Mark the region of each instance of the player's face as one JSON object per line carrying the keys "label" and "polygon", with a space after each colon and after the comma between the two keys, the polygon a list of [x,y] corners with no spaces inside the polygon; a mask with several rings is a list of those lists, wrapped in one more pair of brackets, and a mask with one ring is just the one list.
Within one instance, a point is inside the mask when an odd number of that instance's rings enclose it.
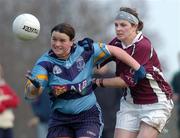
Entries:
{"label": "player's face", "polygon": [[64,33],[62,33],[54,31],[53,33],[52,31],[51,42],[51,47],[54,53],[60,58],[66,59],[69,55],[70,53],[71,48],[73,44],[73,40],[71,41],[69,37],[69,36]]}
{"label": "player's face", "polygon": [[123,42],[130,41],[128,40],[132,38],[133,41],[133,38],[132,37],[136,36],[136,33],[137,25],[133,25],[127,21],[125,20],[115,20],[115,29],[117,37],[117,38]]}

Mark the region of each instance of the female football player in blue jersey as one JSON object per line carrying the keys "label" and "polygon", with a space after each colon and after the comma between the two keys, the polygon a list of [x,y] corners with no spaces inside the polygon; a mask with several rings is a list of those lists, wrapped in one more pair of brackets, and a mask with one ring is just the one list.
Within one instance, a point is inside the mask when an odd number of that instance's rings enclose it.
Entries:
{"label": "female football player in blue jersey", "polygon": [[131,68],[118,59],[114,59],[116,63],[116,75],[117,77],[105,79],[96,79],[96,83],[98,86],[113,87],[124,87],[124,96],[121,100],[120,109],[117,113],[116,125],[115,132],[115,138],[157,138],[159,133],[161,132],[170,116],[173,107],[172,96],[172,91],[170,86],[164,78],[159,60],[157,55],[149,39],[143,35],[141,31],[143,27],[143,22],[139,19],[138,14],[135,10],[127,7],[122,7],[118,13],[116,17],[114,22],[115,26],[116,36],[109,44],[114,45],[123,49],[128,53],[142,65],[145,67],[147,73],[145,78],[136,83],[132,78],[132,72]]}
{"label": "female football player in blue jersey", "polygon": [[27,99],[34,99],[39,95],[46,89],[48,89],[51,101],[52,101],[51,107],[52,113],[50,117],[48,133],[47,138],[100,138],[103,127],[103,123],[101,117],[101,110],[97,102],[92,86],[92,79],[93,67],[110,57],[113,56],[120,60],[131,67],[135,70],[134,79],[138,80],[144,77],[146,72],[143,67],[130,56],[120,48],[113,46],[107,45],[103,43],[94,43],[88,39],[83,40],[78,43],[74,43],[75,31],[71,25],[64,23],[55,26],[51,31],[51,49],[40,57],[37,61],[31,72],[25,76],[29,79],[28,80],[25,87],[25,95]]}

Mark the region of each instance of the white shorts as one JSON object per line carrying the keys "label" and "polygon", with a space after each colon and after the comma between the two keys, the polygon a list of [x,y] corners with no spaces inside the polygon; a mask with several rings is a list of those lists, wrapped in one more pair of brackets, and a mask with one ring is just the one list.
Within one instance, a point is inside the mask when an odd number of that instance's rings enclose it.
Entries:
{"label": "white shorts", "polygon": [[142,121],[155,128],[160,132],[161,132],[165,125],[171,115],[171,112],[174,106],[172,100],[169,100],[157,103],[151,104],[142,105],[138,104],[135,104],[128,102],[122,98],[121,101],[120,105],[120,109],[117,113],[116,118],[116,128],[120,128],[126,130],[134,132],[138,131],[140,127],[140,122]]}

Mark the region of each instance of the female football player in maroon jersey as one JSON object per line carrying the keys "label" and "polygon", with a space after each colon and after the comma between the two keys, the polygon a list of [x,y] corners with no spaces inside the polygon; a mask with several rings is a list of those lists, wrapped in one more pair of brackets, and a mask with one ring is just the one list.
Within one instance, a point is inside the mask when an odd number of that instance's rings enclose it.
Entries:
{"label": "female football player in maroon jersey", "polygon": [[115,138],[157,138],[158,134],[162,131],[165,125],[171,114],[171,111],[173,107],[172,96],[172,91],[169,85],[164,78],[159,60],[156,52],[151,43],[149,39],[143,35],[141,31],[143,27],[143,22],[139,19],[138,14],[135,10],[127,7],[121,7],[114,21],[116,36],[110,43],[110,45],[114,45],[123,49],[128,53],[142,65],[144,66],[147,72],[146,76],[147,77],[137,82],[132,77],[133,72],[131,68],[116,58],[112,59],[116,61],[116,77],[112,78],[103,78],[95,79],[95,83],[100,87],[119,87],[124,89],[124,95],[121,100],[120,109],[117,113],[116,125],[115,130]]}

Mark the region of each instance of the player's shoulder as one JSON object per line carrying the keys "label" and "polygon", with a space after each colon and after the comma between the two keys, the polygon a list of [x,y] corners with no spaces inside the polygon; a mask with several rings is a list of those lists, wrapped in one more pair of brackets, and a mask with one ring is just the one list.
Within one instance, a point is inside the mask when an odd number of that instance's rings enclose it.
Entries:
{"label": "player's shoulder", "polygon": [[143,34],[141,40],[136,43],[137,47],[140,49],[145,49],[143,50],[147,49],[146,50],[153,48],[152,47],[151,41],[145,36]]}
{"label": "player's shoulder", "polygon": [[45,61],[49,60],[50,54],[49,56],[49,51],[46,52],[42,54],[41,55],[38,59],[37,62],[44,61]]}
{"label": "player's shoulder", "polygon": [[149,38],[143,35],[142,37],[143,37],[141,41],[139,41],[143,44],[151,46],[151,42]]}
{"label": "player's shoulder", "polygon": [[103,48],[101,47],[108,45],[102,42],[94,42],[93,45],[93,47],[96,47],[94,48],[98,47]]}
{"label": "player's shoulder", "polygon": [[44,67],[49,66],[52,64],[52,59],[50,53],[51,55],[50,51],[47,51],[41,55],[37,60],[35,64],[35,65],[39,65]]}
{"label": "player's shoulder", "polygon": [[87,37],[83,38],[83,39],[78,41],[77,44],[81,47],[82,47],[87,51],[92,51],[93,50],[93,46],[94,40],[90,38]]}
{"label": "player's shoulder", "polygon": [[109,45],[117,45],[117,43],[121,43],[120,39],[119,41],[117,37],[113,38],[109,43]]}

